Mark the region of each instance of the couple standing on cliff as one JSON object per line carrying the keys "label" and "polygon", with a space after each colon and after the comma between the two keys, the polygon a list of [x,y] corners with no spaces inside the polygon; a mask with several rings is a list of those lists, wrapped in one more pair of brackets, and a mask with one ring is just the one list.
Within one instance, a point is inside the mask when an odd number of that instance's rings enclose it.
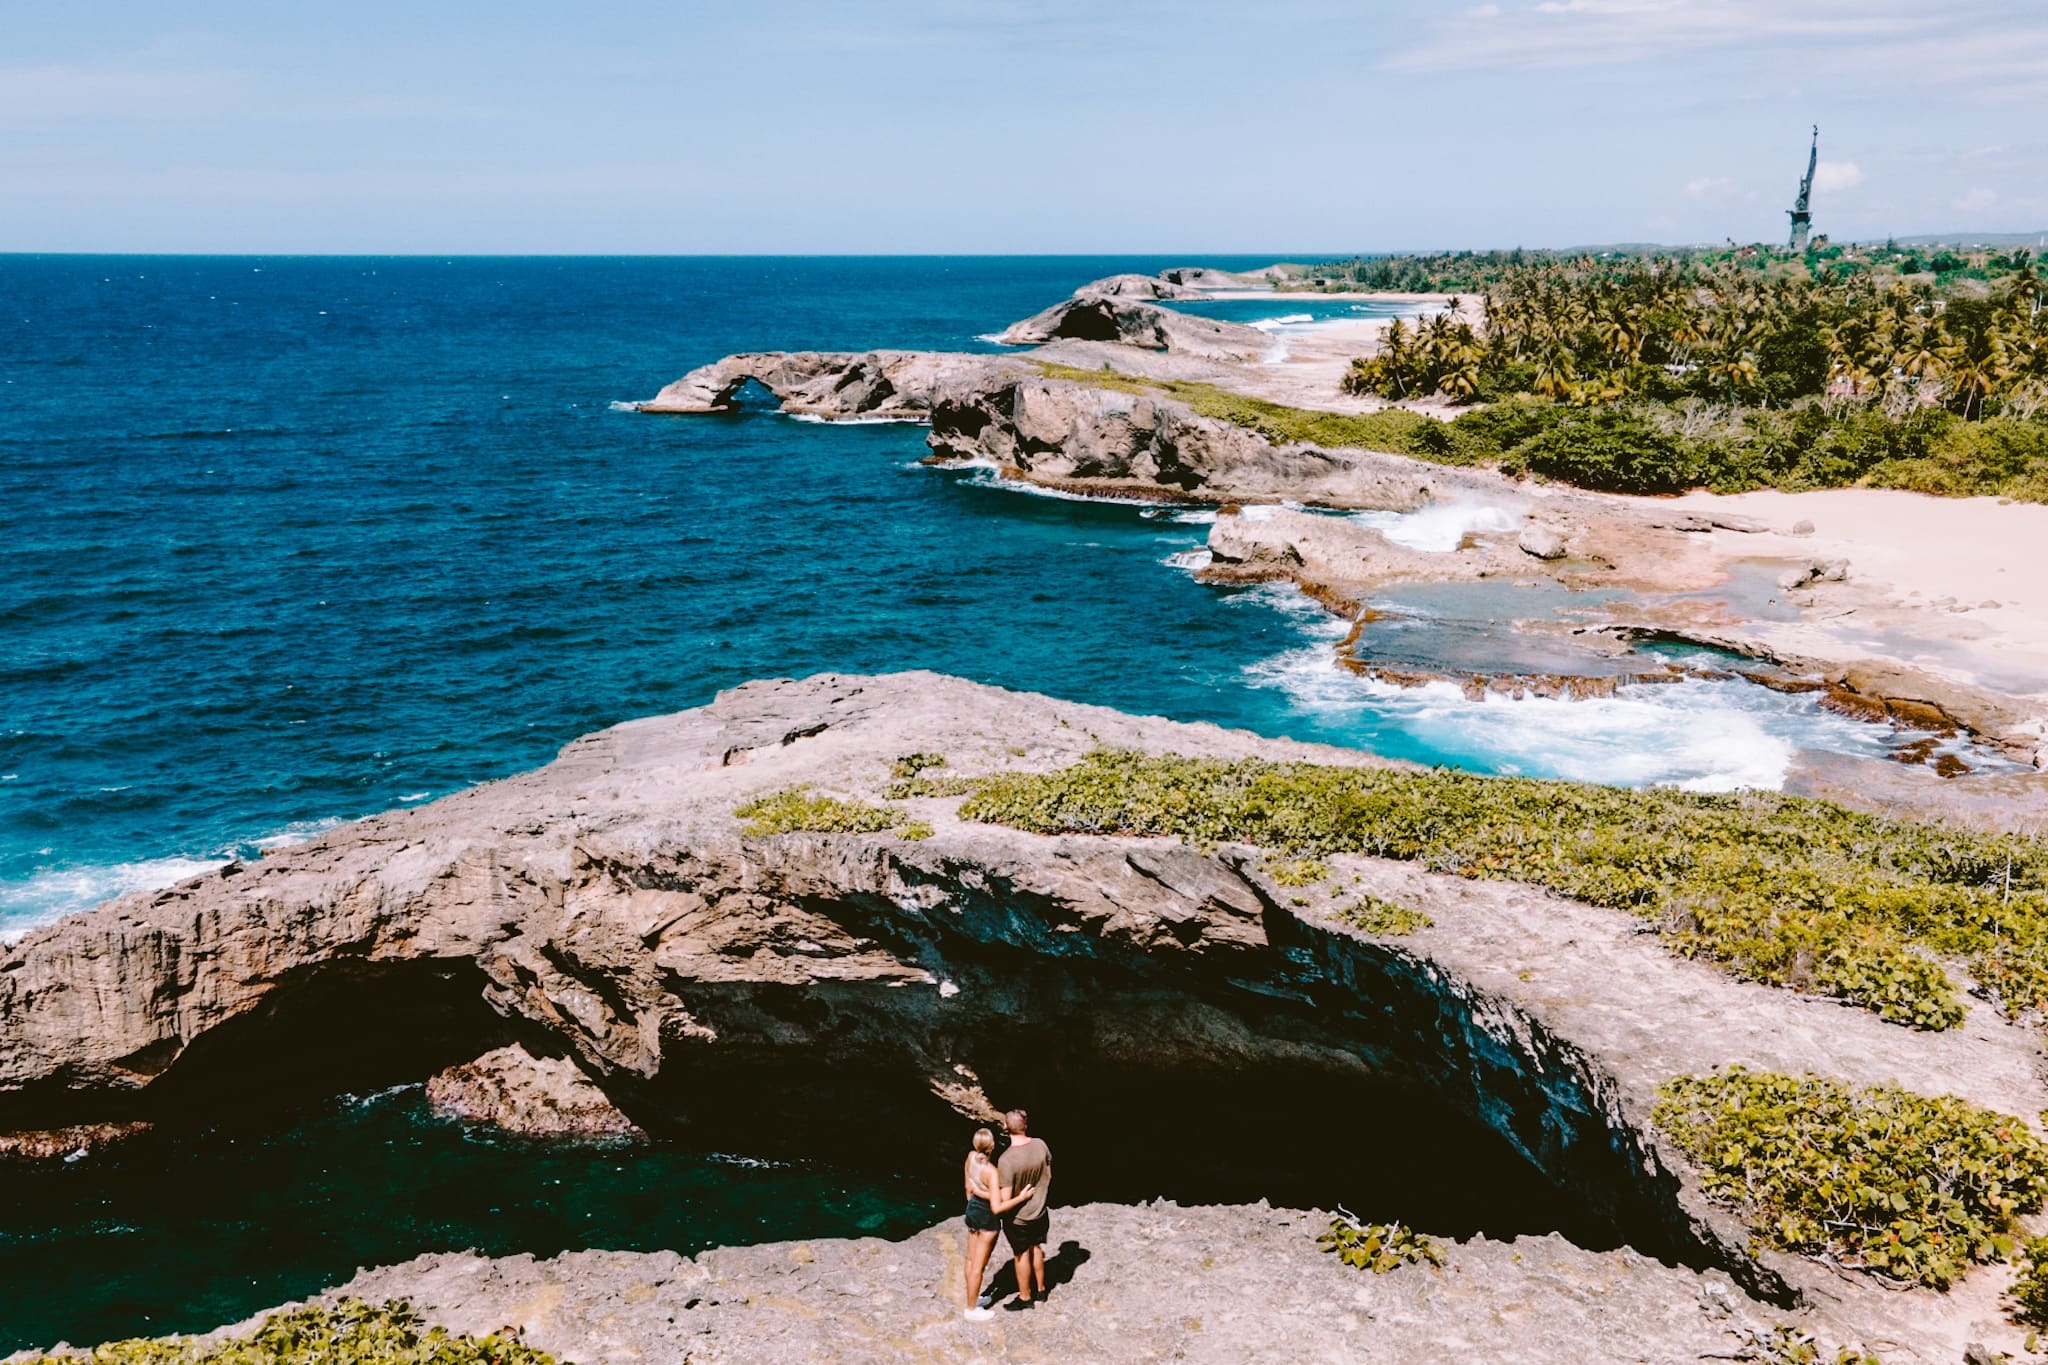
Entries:
{"label": "couple standing on cliff", "polygon": [[996,1140],[988,1127],[976,1130],[965,1166],[967,1249],[964,1315],[971,1320],[982,1321],[994,1316],[981,1297],[981,1283],[1000,1228],[1014,1257],[1017,1292],[1010,1309],[1030,1309],[1045,1293],[1045,1244],[1049,1231],[1048,1199],[1051,1173],[1049,1149],[1043,1141],[1028,1135],[1028,1116],[1023,1109],[1012,1109],[1003,1117],[1009,1144],[999,1160],[992,1159]]}

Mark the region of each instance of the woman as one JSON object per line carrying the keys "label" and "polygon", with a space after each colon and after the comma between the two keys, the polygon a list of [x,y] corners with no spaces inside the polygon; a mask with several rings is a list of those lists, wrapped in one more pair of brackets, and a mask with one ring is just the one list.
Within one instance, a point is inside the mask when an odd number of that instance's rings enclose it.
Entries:
{"label": "woman", "polygon": [[1028,1184],[1004,1199],[993,1157],[995,1142],[990,1128],[976,1130],[964,1169],[967,1240],[964,1316],[976,1322],[994,1317],[992,1312],[979,1304],[982,1280],[1000,1228],[1000,1215],[1028,1200],[1035,1187]]}

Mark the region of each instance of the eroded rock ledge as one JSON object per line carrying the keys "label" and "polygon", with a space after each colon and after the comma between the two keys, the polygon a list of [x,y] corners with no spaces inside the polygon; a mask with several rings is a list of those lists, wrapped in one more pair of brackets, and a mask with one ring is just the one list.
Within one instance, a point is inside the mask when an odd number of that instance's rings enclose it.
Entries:
{"label": "eroded rock ledge", "polygon": [[[1449,1174],[1522,1233],[1561,1227],[1590,1249],[1617,1245],[1733,1276],[1754,1294],[1785,1300],[1823,1272],[1773,1253],[1756,1260],[1646,1120],[1660,1081],[1732,1062],[1954,1094],[2016,1114],[2043,1108],[2036,1038],[1980,1007],[1948,1033],[1915,1034],[1844,1007],[1738,981],[1666,953],[1629,918],[1510,884],[1464,882],[1369,858],[1332,858],[1337,881],[1427,911],[1436,925],[1405,939],[1375,940],[1342,926],[1332,892],[1279,885],[1258,850],[1088,836],[1045,837],[960,821],[944,798],[903,803],[932,833],[745,836],[732,812],[750,796],[798,785],[873,800],[905,753],[942,751],[957,774],[1064,765],[1097,746],[1363,764],[1364,755],[1119,714],[924,674],[749,684],[696,711],[629,723],[575,742],[548,768],[341,829],[245,867],[111,903],[0,950],[0,1123],[13,1129],[119,1119],[176,1122],[196,1107],[421,1078],[521,1039],[567,1060],[645,1132],[769,1155],[811,1155],[822,1112],[860,1113],[861,1125],[830,1130],[840,1160],[944,1164],[969,1118],[1025,1096],[1049,1129],[1110,1167],[1111,1197],[1158,1195],[1179,1151],[1135,1142],[1192,1095],[1210,1105],[1240,1200],[1293,1179],[1340,1186],[1355,1169],[1331,1154],[1387,1142],[1356,1168],[1407,1184]],[[1916,1312],[1935,1321],[1959,1309],[1915,1290]]]}
{"label": "eroded rock ledge", "polygon": [[990,1324],[963,1322],[958,1310],[962,1242],[956,1220],[901,1242],[824,1240],[716,1250],[694,1257],[592,1251],[546,1259],[445,1255],[364,1273],[338,1291],[370,1299],[409,1297],[430,1319],[467,1332],[518,1324],[529,1342],[585,1365],[661,1360],[746,1363],[829,1360],[874,1362],[1183,1360],[1214,1365],[1511,1360],[1536,1365],[1731,1357],[1785,1319],[1742,1295],[1723,1275],[1672,1268],[1628,1252],[1591,1254],[1555,1236],[1459,1244],[1442,1272],[1418,1266],[1375,1277],[1344,1268],[1313,1244],[1328,1216],[1259,1206],[1093,1205],[1056,1211],[1048,1267],[1052,1296],[1031,1314],[1001,1311]]}

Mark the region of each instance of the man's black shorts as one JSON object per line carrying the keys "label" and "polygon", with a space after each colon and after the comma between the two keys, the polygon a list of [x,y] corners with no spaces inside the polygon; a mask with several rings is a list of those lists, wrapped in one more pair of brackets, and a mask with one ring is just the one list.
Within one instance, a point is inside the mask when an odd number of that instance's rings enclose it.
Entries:
{"label": "man's black shorts", "polygon": [[1027,1220],[1010,1218],[1004,1218],[1004,1235],[1013,1255],[1020,1255],[1031,1248],[1041,1246],[1046,1242],[1049,1234],[1049,1214],[1043,1214],[1036,1218]]}

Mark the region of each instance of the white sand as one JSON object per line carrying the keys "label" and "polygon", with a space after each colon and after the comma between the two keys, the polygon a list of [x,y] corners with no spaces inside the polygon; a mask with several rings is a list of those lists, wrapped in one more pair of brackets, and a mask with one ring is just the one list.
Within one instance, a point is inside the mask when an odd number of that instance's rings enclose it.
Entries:
{"label": "white sand", "polygon": [[[1846,559],[1859,608],[1836,617],[1830,626],[1839,637],[1889,630],[1929,642],[1922,661],[1942,660],[1946,671],[2008,692],[2037,693],[2048,688],[2027,686],[2028,680],[2048,680],[2048,505],[2006,502],[1992,498],[1944,498],[1893,490],[1843,489],[1798,493],[1763,491],[1736,495],[1692,494],[1662,503],[1702,512],[1758,517],[1773,526],[1770,534],[1715,533],[1715,549],[1743,558]],[[1788,530],[1802,520],[1813,523],[1813,535],[1793,537]]]}

